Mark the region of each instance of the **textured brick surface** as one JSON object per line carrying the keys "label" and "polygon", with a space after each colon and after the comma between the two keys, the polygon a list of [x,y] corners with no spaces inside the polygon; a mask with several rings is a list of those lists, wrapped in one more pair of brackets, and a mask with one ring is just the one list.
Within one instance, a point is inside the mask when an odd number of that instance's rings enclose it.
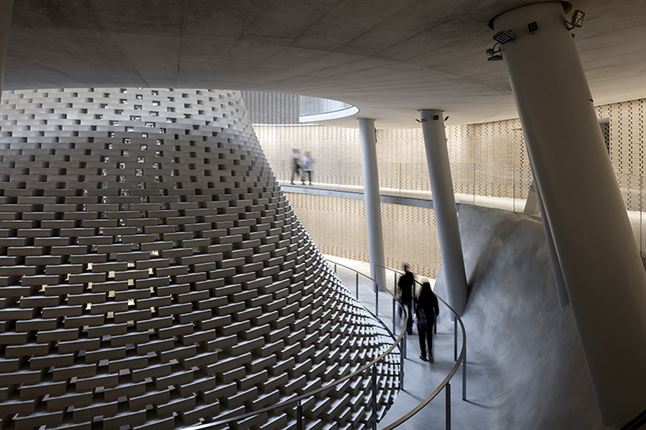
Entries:
{"label": "textured brick surface", "polygon": [[[0,134],[0,426],[12,428],[175,428],[264,407],[347,374],[382,351],[389,341],[374,319],[349,296],[313,244],[278,187],[250,125],[239,92],[207,90],[79,89],[4,92],[2,103]],[[368,417],[369,378],[363,376],[304,404],[310,428],[362,427]],[[396,391],[397,357],[379,368],[380,414],[389,406]],[[288,428],[296,423],[292,409],[249,419],[239,427]]]}

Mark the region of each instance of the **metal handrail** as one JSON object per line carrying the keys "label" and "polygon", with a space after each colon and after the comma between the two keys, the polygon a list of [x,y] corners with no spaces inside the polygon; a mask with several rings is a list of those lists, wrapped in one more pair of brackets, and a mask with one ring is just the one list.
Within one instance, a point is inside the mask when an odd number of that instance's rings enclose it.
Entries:
{"label": "metal handrail", "polygon": [[[411,418],[438,396],[444,389],[446,393],[446,426],[449,430],[451,426],[450,389],[450,382],[457,372],[461,364],[463,369],[462,388],[462,400],[466,400],[466,377],[467,355],[466,332],[465,327],[461,319],[455,310],[444,300],[438,296],[436,297],[454,314],[454,336],[457,336],[457,327],[459,323],[462,334],[462,346],[459,356],[457,356],[457,345],[456,338],[454,338],[454,358],[455,362],[447,375],[442,381],[430,394],[407,413],[392,423],[386,426],[383,430],[391,430],[401,425]],[[378,266],[391,271],[401,276],[404,272],[384,266],[378,265]],[[415,283],[421,286],[423,285],[415,279]],[[396,294],[396,282],[395,289],[394,294]]]}
{"label": "metal handrail", "polygon": [[[300,401],[331,389],[340,384],[359,375],[372,367],[392,353],[397,346],[400,346],[400,358],[402,369],[405,356],[405,340],[406,332],[405,328],[408,321],[409,316],[407,311],[397,298],[393,296],[393,299],[397,302],[405,317],[402,326],[404,328],[400,333],[395,342],[391,345],[381,354],[371,361],[350,374],[316,389],[288,399],[273,405],[243,414],[195,426],[189,427],[192,430],[205,430],[232,424],[258,415],[264,413],[287,407],[295,404],[299,410],[302,408]],[[334,262],[335,266],[339,265],[354,271],[357,275],[361,275],[372,282],[378,290],[378,285],[377,281],[370,277],[347,266]],[[377,319],[391,335],[394,339],[394,335],[376,315],[364,307],[369,312]],[[375,416],[372,427],[376,429],[376,411],[374,411]],[[403,371],[400,376],[401,379],[400,388],[403,388]],[[302,415],[296,419],[302,424]],[[373,374],[373,389],[374,387],[374,372]],[[357,284],[357,293],[358,291],[358,282]]]}

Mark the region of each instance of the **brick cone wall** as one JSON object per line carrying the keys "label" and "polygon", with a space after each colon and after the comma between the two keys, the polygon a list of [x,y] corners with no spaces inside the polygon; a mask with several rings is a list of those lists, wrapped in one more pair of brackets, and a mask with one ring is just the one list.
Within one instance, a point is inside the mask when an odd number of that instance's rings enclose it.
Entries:
{"label": "brick cone wall", "polygon": [[[381,326],[347,293],[308,236],[275,181],[250,124],[239,91],[113,88],[10,91],[3,94],[0,116],[0,425],[4,428],[137,428],[172,429],[256,410],[320,386],[354,370],[383,351],[390,341]],[[306,421],[313,428],[363,428],[369,417],[370,380],[366,375],[304,402]],[[379,414],[386,412],[397,390],[398,357],[379,367]],[[281,429],[296,426],[293,409],[257,416],[244,422],[239,428]]]}

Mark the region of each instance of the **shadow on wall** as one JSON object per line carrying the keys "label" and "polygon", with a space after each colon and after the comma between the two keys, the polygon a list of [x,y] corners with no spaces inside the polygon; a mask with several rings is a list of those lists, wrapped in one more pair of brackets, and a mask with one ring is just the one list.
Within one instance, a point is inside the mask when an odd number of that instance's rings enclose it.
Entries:
{"label": "shadow on wall", "polygon": [[[560,307],[542,226],[538,219],[499,210],[462,205],[460,210],[459,221],[470,293],[469,302],[463,318],[468,334],[469,361],[476,361],[487,369],[489,379],[494,385],[495,398],[491,401],[499,410],[497,428],[504,429],[598,430],[607,428],[602,424],[575,323],[570,307]],[[437,289],[441,296],[445,293],[444,282],[438,281]]]}

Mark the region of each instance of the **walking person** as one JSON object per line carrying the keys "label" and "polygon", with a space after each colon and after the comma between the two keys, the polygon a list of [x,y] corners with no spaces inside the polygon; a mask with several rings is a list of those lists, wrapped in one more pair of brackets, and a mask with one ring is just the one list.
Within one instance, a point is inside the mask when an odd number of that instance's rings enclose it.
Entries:
{"label": "walking person", "polygon": [[[410,269],[410,265],[407,263],[403,263],[404,274],[400,276],[398,281],[399,297],[401,304],[406,307],[409,316],[406,329],[408,334],[412,334],[413,318],[413,310],[414,288],[415,278],[413,273]],[[400,319],[401,317],[401,309],[400,311]]]}
{"label": "walking person", "polygon": [[420,358],[424,361],[434,362],[433,352],[432,348],[434,327],[436,323],[436,319],[439,314],[439,307],[438,300],[431,288],[431,284],[427,281],[422,284],[420,295],[417,301],[416,311],[419,340],[421,353]]}
{"label": "walking person", "polygon": [[300,150],[296,148],[292,148],[292,154],[290,159],[291,167],[291,185],[294,185],[294,177],[300,175],[301,165],[301,161]]}
{"label": "walking person", "polygon": [[313,159],[310,151],[306,151],[301,160],[301,165],[302,177],[301,175],[302,184],[305,185],[305,177],[307,173],[309,185],[312,185],[312,168],[314,160]]}

